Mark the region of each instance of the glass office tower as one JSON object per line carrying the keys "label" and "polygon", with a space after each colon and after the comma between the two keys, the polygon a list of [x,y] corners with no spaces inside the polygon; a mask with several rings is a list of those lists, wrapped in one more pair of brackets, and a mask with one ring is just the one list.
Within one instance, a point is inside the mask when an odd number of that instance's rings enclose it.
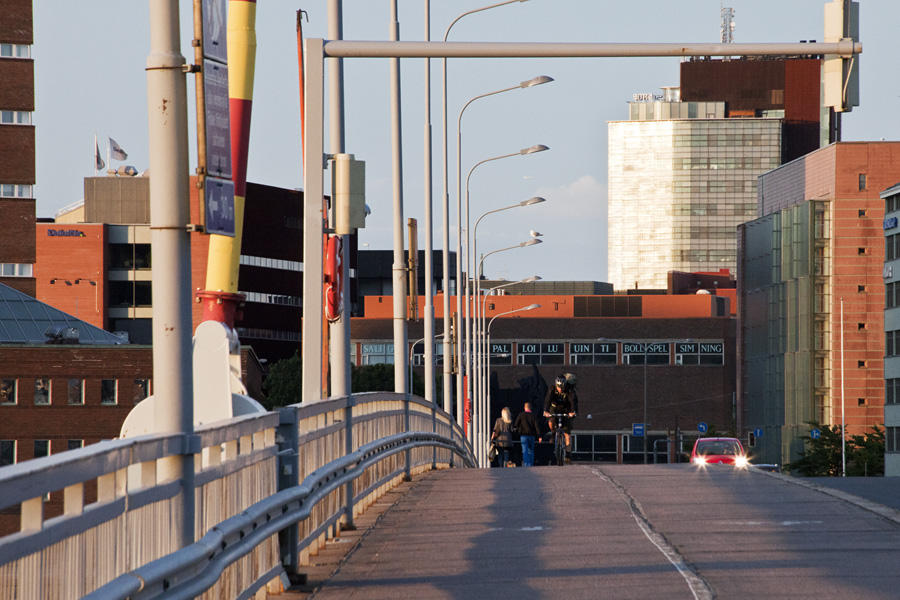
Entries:
{"label": "glass office tower", "polygon": [[724,102],[694,102],[652,101],[630,102],[630,120],[609,122],[608,203],[609,250],[608,279],[618,289],[666,289],[666,273],[673,270],[692,272],[736,268],[736,226],[757,216],[757,176],[780,165],[782,145],[782,111],[769,111],[760,118],[727,118]]}

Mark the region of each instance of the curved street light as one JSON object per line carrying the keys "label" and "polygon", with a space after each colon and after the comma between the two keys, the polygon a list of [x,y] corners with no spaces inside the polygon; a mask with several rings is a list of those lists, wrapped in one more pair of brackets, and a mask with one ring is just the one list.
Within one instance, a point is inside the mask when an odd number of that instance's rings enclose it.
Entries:
{"label": "curved street light", "polygon": [[[542,306],[539,304],[531,304],[531,305],[498,314],[491,318],[486,327],[486,338],[489,347],[490,344],[490,329],[493,321],[499,317],[518,312],[536,309]],[[490,390],[488,385],[486,403],[488,408],[483,416],[485,424],[485,439],[481,440],[479,443],[483,450],[487,443],[487,431],[489,423],[489,416],[488,414],[490,406]],[[490,354],[487,355],[487,370],[490,374]],[[487,457],[482,456],[482,467],[486,467],[486,461],[483,459]]]}
{"label": "curved street light", "polygon": [[[464,290],[466,313],[462,315],[462,300],[457,293],[457,311],[466,324],[464,333],[467,347],[464,355],[462,351],[463,344],[458,344],[458,359],[461,366],[465,357],[466,372],[470,372],[471,360],[471,352],[469,344],[471,339],[471,327],[469,309],[469,280],[472,275],[472,259],[469,250],[469,209],[470,201],[469,186],[472,175],[476,168],[486,163],[506,158],[537,153],[550,149],[542,144],[537,144],[514,153],[506,154],[482,160],[475,164],[469,171],[466,178],[465,240],[466,258],[466,273]],[[462,242],[461,237],[461,232],[458,227],[459,238],[457,242],[457,279],[458,285],[461,278],[461,265],[460,258]],[[461,408],[463,387],[462,368],[460,368],[457,377],[457,383],[459,394],[457,407]],[[460,218],[461,200],[458,192],[457,205],[458,218]],[[472,380],[470,376],[468,388],[471,392]],[[459,155],[458,157],[458,170],[459,168]]]}
{"label": "curved street light", "polygon": [[[484,432],[487,425],[486,412],[485,407],[487,406],[486,401],[485,387],[489,384],[484,371],[477,374],[481,381],[479,389],[481,390],[480,395],[476,397],[476,415],[478,415],[478,421],[476,421],[476,434],[475,439],[480,439],[479,436]],[[481,344],[483,349],[488,348],[484,335],[486,300],[492,292],[498,289],[514,285],[534,282],[543,279],[539,276],[532,276],[521,280],[510,282],[494,286],[488,289],[487,293],[483,295],[479,312],[481,316],[480,328],[481,336],[477,343]],[[476,449],[476,456],[479,456],[484,450],[484,445],[477,445]]]}
{"label": "curved street light", "polygon": [[[467,355],[467,363],[469,376],[468,380],[470,396],[477,402],[481,395],[481,382],[479,376],[482,360],[478,357],[481,351],[477,329],[478,323],[478,302],[476,293],[471,299],[471,305],[469,296],[466,297],[466,314],[469,315],[474,312],[474,319],[471,330],[471,340],[469,336],[469,329],[466,330],[468,350]],[[478,271],[486,258],[493,254],[500,252],[542,243],[539,239],[532,238],[527,241],[508,247],[495,250],[485,255],[479,263]]]}
{"label": "curved street light", "polygon": [[[443,305],[444,331],[450,332],[450,305],[449,301],[450,287],[449,255],[450,241],[449,233],[450,229],[448,177],[448,134],[447,91],[447,59],[442,57],[442,107],[443,153],[442,161],[443,171],[443,200],[442,204],[443,244],[442,254],[443,260],[442,270],[444,293]],[[444,376],[443,387],[444,409],[448,414],[452,414],[451,373],[451,360],[445,360],[443,370]],[[443,37],[443,42],[447,41],[451,29],[461,18],[475,13],[526,0],[506,0],[501,2],[464,12],[454,19],[447,28]],[[444,340],[443,346],[445,358],[450,356],[450,340],[448,335]],[[459,271],[457,271],[457,296],[459,293]],[[462,415],[458,413],[457,420],[461,423]],[[458,247],[456,261],[460,260]]]}

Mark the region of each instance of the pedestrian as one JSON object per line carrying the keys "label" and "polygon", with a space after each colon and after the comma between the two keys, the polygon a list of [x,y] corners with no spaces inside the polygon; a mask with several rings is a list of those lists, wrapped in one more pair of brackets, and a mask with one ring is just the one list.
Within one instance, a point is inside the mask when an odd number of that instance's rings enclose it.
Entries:
{"label": "pedestrian", "polygon": [[510,457],[510,452],[513,446],[513,427],[511,414],[508,408],[504,407],[501,413],[502,416],[496,420],[491,436],[492,443],[495,445],[498,451],[498,461],[500,467],[506,467]]}
{"label": "pedestrian", "polygon": [[534,466],[534,450],[535,440],[539,433],[539,426],[536,418],[531,410],[531,402],[526,402],[524,406],[524,411],[520,413],[517,417],[513,428],[519,433],[522,450],[522,463],[524,467]]}

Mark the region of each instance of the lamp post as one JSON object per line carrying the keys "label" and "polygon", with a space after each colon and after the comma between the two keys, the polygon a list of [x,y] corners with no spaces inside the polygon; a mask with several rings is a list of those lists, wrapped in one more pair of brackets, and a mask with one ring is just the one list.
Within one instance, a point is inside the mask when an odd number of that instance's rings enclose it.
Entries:
{"label": "lamp post", "polygon": [[[486,369],[484,373],[479,373],[481,394],[475,399],[478,403],[476,409],[476,414],[478,415],[476,439],[482,439],[478,436],[483,435],[486,429],[487,421],[485,408],[487,403],[485,390],[490,384]],[[538,276],[532,276],[519,281],[509,282],[489,288],[488,293],[483,295],[479,314],[481,315],[479,329],[481,336],[479,343],[489,352],[489,347],[485,340],[484,334],[486,301],[491,292],[498,289],[518,284],[530,283],[542,279]],[[479,456],[484,450],[484,445],[482,444],[476,448],[476,455]],[[476,295],[476,303],[479,296]]]}
{"label": "lamp post", "polygon": [[[476,290],[472,300],[474,311],[474,320],[473,324],[471,352],[472,360],[472,375],[470,378],[474,391],[473,397],[477,400],[482,396],[483,392],[482,387],[483,385],[480,377],[483,361],[479,354],[483,354],[483,347],[481,347],[478,332],[478,327],[479,323],[478,319],[479,311],[478,303],[479,287],[478,281],[476,278]],[[516,245],[492,251],[484,256],[479,263],[475,273],[480,272],[482,264],[487,257],[493,254],[500,252],[542,243],[543,242],[535,237],[529,240]]]}
{"label": "lamp post", "polygon": [[[448,134],[447,89],[447,60],[445,56],[442,60],[442,108],[443,154],[442,160],[443,172],[443,191],[442,213],[443,237],[442,260],[444,297],[443,304],[444,332],[450,331],[450,276],[449,265],[450,231],[448,176]],[[444,410],[449,414],[452,412],[451,375],[452,360],[449,359],[451,353],[449,336],[445,336],[443,345],[445,359],[443,369],[444,376],[443,385]],[[506,0],[502,2],[464,12],[454,19],[447,28],[443,37],[443,42],[447,41],[451,29],[461,18],[475,13],[526,0]],[[458,297],[460,284],[459,273],[457,268],[456,293]],[[459,250],[457,246],[457,265],[460,259]],[[461,414],[457,414],[457,420],[461,423]]]}
{"label": "lamp post", "polygon": [[[598,338],[598,341],[619,343],[628,344],[626,343],[640,344],[642,348],[643,358],[643,424],[644,428],[643,443],[643,460],[644,464],[648,464],[647,438],[649,433],[648,426],[648,362],[648,354],[649,342],[645,341],[641,342],[604,338]],[[675,340],[674,343],[685,342],[685,343],[694,342],[691,338],[690,339]],[[673,342],[663,342],[668,344]]]}
{"label": "lamp post", "polygon": [[[539,304],[531,304],[531,305],[498,314],[491,318],[486,327],[486,336],[488,347],[490,346],[490,329],[494,320],[502,316],[518,312],[536,309],[542,306]],[[486,399],[487,408],[483,417],[483,421],[486,425],[484,429],[485,433],[485,438],[479,444],[483,451],[487,441],[487,425],[489,425],[488,416],[490,405],[490,391],[488,386],[488,391]],[[488,374],[490,371],[490,352],[487,357],[487,366]],[[485,457],[483,454],[480,466],[485,467],[486,465]]]}
{"label": "lamp post", "polygon": [[[463,393],[462,368],[465,363],[466,372],[470,372],[471,360],[471,352],[470,348],[471,330],[469,307],[469,279],[472,275],[472,268],[471,255],[469,251],[469,212],[470,201],[469,186],[472,174],[478,167],[486,163],[510,157],[532,154],[548,150],[547,146],[538,144],[516,152],[497,156],[482,160],[475,164],[469,171],[466,178],[465,240],[466,258],[466,273],[464,290],[466,313],[462,314],[462,299],[457,292],[457,311],[465,321],[464,334],[467,348],[464,355],[462,351],[462,344],[458,344],[458,356],[460,367],[457,379],[457,384],[459,392],[458,408],[461,404]],[[461,276],[461,268],[460,257],[462,245],[461,232],[458,227],[457,254],[457,282],[459,283]],[[459,175],[460,161],[459,157],[460,137],[460,131],[459,126],[465,106],[460,113],[457,131],[457,167]],[[457,199],[457,208],[459,223],[462,224],[460,186]],[[470,376],[467,389],[471,392],[472,384]]]}

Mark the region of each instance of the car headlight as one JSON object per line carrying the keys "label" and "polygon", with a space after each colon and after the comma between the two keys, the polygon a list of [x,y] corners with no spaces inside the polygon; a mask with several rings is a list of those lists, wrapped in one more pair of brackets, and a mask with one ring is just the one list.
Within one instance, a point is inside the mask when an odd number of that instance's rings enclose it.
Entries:
{"label": "car headlight", "polygon": [[745,468],[748,466],[749,462],[746,456],[737,456],[735,459],[735,466],[741,468]]}
{"label": "car headlight", "polygon": [[692,463],[700,465],[706,464],[706,460],[705,457],[701,456],[695,456]]}

